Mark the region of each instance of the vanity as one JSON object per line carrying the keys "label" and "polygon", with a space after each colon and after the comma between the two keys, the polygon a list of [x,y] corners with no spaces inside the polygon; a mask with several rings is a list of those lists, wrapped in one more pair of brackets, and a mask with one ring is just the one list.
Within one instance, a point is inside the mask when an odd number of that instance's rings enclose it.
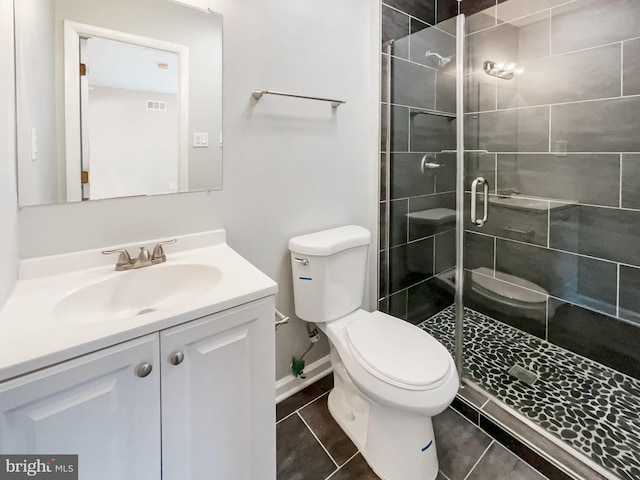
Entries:
{"label": "vanity", "polygon": [[[275,479],[274,298],[278,286],[227,245],[224,230],[179,237],[176,243],[166,247],[166,263],[125,271],[115,271],[115,258],[95,250],[22,261],[19,282],[0,314],[0,453],[5,454],[78,454],[79,479],[181,480],[210,478],[236,480]],[[143,243],[150,248],[165,238]],[[140,245],[126,245],[129,251]]]}

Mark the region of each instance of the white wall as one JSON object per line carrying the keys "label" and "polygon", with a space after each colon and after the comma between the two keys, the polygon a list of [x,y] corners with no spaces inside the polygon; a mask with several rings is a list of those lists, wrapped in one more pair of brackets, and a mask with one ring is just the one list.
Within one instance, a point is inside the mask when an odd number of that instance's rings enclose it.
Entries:
{"label": "white wall", "polygon": [[[55,46],[51,41],[54,36],[54,14],[53,3],[49,0],[35,0],[27,2],[15,2],[16,8],[19,14],[29,28],[21,30],[16,37],[17,51],[30,52],[30,56],[19,55],[17,59],[17,84],[25,86],[20,91],[17,101],[21,107],[19,119],[20,125],[18,132],[18,151],[24,152],[20,159],[20,171],[24,173],[20,178],[19,190],[23,204],[41,204],[61,201],[64,196],[64,191],[59,191],[57,143],[55,91],[55,84],[50,80],[54,78],[55,64]],[[35,162],[31,157],[31,128],[36,128],[38,153]]]}
{"label": "white wall", "polygon": [[13,12],[13,0],[0,0],[0,72],[8,72],[0,75],[0,233],[0,308],[15,284],[17,278],[18,248],[17,211],[15,172],[15,118],[14,114],[15,102],[14,96],[13,30],[12,24]]}
{"label": "white wall", "polygon": [[[291,236],[354,222],[370,229],[376,239],[378,187],[379,2],[372,0],[325,0],[321,2],[290,0],[208,0],[210,7],[224,15],[224,81],[223,124],[225,137],[223,190],[218,192],[100,201],[87,203],[24,208],[20,213],[21,257],[31,257],[225,227],[230,245],[280,284],[276,306],[286,314],[294,315],[287,241]],[[277,331],[277,378],[286,377],[291,354],[300,355],[308,343],[303,322],[295,321]],[[327,103],[266,96],[256,103],[250,96],[252,89],[269,89],[346,99],[347,103],[334,111]],[[306,357],[310,362],[329,352],[325,341]],[[375,279],[375,247],[370,253],[370,278]],[[375,304],[374,280],[369,288],[371,306]]]}

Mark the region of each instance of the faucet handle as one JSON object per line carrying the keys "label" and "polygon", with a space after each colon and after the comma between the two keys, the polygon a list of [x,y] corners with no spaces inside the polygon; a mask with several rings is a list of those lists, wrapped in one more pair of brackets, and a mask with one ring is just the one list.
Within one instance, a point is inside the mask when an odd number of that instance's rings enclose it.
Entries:
{"label": "faucet handle", "polygon": [[151,260],[151,256],[146,246],[141,246],[143,247],[139,247],[140,251],[136,261],[139,262],[148,262]]}
{"label": "faucet handle", "polygon": [[124,269],[128,267],[132,264],[130,256],[126,249],[116,249],[112,250],[103,250],[102,253],[104,255],[119,253],[118,260],[116,264],[116,270],[120,270]]}
{"label": "faucet handle", "polygon": [[166,261],[166,256],[164,252],[163,245],[176,243],[178,239],[174,238],[175,239],[160,242],[154,247],[153,252],[151,256],[151,260],[156,263],[161,263]]}

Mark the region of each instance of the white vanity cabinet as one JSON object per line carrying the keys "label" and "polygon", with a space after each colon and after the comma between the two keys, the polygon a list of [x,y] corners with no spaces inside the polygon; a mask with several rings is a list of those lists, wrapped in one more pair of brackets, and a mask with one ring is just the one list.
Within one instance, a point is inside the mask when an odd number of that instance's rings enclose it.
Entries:
{"label": "white vanity cabinet", "polygon": [[0,454],[79,454],[79,479],[84,480],[194,480],[209,479],[232,480],[275,480],[274,296],[269,296],[249,303],[138,338],[0,383]]}
{"label": "white vanity cabinet", "polygon": [[162,402],[163,480],[207,479],[234,480],[275,480],[276,473],[275,436],[275,390],[274,301],[271,297],[232,310],[174,327],[160,333]]}
{"label": "white vanity cabinet", "polygon": [[[0,384],[0,454],[78,454],[80,479],[95,480],[134,479],[160,479],[160,396],[159,342],[158,334],[151,334],[5,382]],[[147,376],[141,377],[137,373],[143,374],[146,363],[153,368]]]}

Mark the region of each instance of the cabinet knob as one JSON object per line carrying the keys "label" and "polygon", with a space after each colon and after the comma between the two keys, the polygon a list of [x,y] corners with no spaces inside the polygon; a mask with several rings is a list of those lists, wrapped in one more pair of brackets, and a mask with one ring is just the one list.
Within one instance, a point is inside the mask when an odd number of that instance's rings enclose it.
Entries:
{"label": "cabinet knob", "polygon": [[184,354],[181,352],[174,352],[176,353],[171,354],[169,358],[169,362],[173,365],[179,365],[184,359]]}
{"label": "cabinet knob", "polygon": [[147,376],[151,373],[152,369],[152,365],[148,363],[144,363],[139,365],[138,365],[136,369],[136,375],[139,377],[143,378]]}

